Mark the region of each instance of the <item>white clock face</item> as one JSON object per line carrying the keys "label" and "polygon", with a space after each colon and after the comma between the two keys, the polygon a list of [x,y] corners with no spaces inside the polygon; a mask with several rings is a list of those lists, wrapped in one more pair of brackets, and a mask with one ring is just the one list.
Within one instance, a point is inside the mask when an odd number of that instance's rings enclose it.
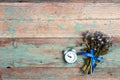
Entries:
{"label": "white clock face", "polygon": [[75,52],[71,51],[70,51],[65,54],[65,58],[66,62],[70,63],[74,63],[77,59],[77,56]]}

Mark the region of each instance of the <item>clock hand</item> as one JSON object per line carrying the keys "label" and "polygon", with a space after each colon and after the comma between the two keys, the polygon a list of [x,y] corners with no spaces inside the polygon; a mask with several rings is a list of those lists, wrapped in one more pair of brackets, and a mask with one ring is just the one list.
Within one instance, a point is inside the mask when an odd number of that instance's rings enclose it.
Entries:
{"label": "clock hand", "polygon": [[72,58],[72,56],[68,55],[69,58]]}

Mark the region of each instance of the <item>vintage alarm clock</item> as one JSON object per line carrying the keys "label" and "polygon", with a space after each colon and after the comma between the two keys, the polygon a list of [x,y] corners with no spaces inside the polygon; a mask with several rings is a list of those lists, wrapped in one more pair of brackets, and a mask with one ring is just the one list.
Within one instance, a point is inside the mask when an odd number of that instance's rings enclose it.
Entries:
{"label": "vintage alarm clock", "polygon": [[77,57],[76,50],[75,49],[71,49],[69,50],[65,50],[64,53],[64,58],[67,63],[75,63],[77,61]]}

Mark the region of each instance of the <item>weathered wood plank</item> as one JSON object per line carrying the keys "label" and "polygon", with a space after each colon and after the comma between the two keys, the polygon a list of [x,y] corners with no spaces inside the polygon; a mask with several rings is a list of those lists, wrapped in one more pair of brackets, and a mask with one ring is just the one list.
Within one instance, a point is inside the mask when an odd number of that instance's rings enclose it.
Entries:
{"label": "weathered wood plank", "polygon": [[81,80],[79,79],[86,80],[119,80],[120,78],[120,73],[119,75],[120,70],[119,66],[118,68],[97,68],[95,72],[93,73],[95,74],[90,75],[86,75],[82,74],[81,70],[79,69],[81,68],[37,68],[31,67],[27,67],[25,68],[20,68],[6,69],[2,68],[4,69],[0,69],[1,75],[1,79],[4,80]]}
{"label": "weathered wood plank", "polygon": [[120,1],[118,0],[0,0],[0,2],[21,2],[19,3],[26,2],[31,2],[35,3],[42,2],[68,2],[66,3],[74,2],[79,3],[77,2],[82,3],[84,3],[82,2],[86,3],[90,2],[88,3],[119,3]]}
{"label": "weathered wood plank", "polygon": [[40,4],[32,3],[0,3],[0,11],[1,9],[0,16],[1,14],[0,19],[2,20],[6,19],[11,20],[17,20],[15,19],[24,20],[40,20],[38,19],[43,20],[57,20],[55,19],[60,20],[67,19],[71,20],[71,19],[75,20],[82,19],[119,19],[120,17],[120,4],[108,3],[38,3]]}
{"label": "weathered wood plank", "polygon": [[78,37],[80,33],[81,32],[85,30],[99,30],[104,32],[108,34],[112,34],[112,36],[119,36],[120,28],[119,30],[120,20],[120,8],[120,4],[106,3],[38,3],[40,4],[32,3],[0,3],[0,11],[1,9],[0,16],[0,37],[57,37]]}
{"label": "weathered wood plank", "polygon": [[[119,28],[120,22],[120,11],[120,4],[106,3],[99,3],[95,4],[91,3],[41,3],[37,4],[33,3],[0,3],[0,38],[1,36],[0,43],[0,57],[0,67],[6,67],[11,69],[0,69],[0,75],[1,80],[56,80],[81,80],[79,79],[86,80],[90,79],[93,80],[101,80],[119,80],[120,78],[120,73],[119,75],[120,69],[120,58],[119,54],[120,42],[119,34],[120,30]],[[79,56],[78,60],[76,63],[72,64],[68,64],[64,62],[62,50],[63,51],[67,47],[75,46],[77,43],[77,41],[81,42],[81,35],[80,37],[81,32],[86,31],[84,30],[89,30],[94,31],[98,30],[115,37],[114,42],[118,42],[113,45],[113,47],[109,53],[109,55],[105,55],[105,62],[101,64],[99,64],[93,75],[83,76],[82,75],[80,68],[83,63],[82,58],[82,56]],[[15,68],[17,67],[27,67],[25,68]],[[19,37],[17,38],[12,38],[13,37]],[[70,67],[66,68],[62,68],[64,67]],[[28,37],[29,38],[24,38],[24,37]],[[43,68],[43,67],[47,67],[48,68]],[[73,67],[75,68],[70,68],[71,67]],[[35,38],[38,37],[40,38]]]}
{"label": "weathered wood plank", "polygon": [[[62,38],[54,37],[50,37],[40,38],[30,37],[32,38],[28,37],[30,38],[26,38],[22,37],[24,38],[0,38],[0,47],[2,47],[9,46],[9,45],[16,46],[17,48],[17,43],[31,44],[36,46],[36,47],[43,44],[56,44],[66,46],[68,45],[71,46],[69,45],[74,46],[78,46],[81,42],[82,44],[82,37],[76,37],[78,38],[74,37],[60,37]],[[120,41],[120,37],[111,37],[113,42],[113,44],[119,43]],[[14,44],[15,42],[15,45]]]}
{"label": "weathered wood plank", "polygon": [[7,20],[3,21],[0,21],[0,37],[80,37],[80,34],[84,31],[88,30],[93,31],[101,31],[105,33],[114,37],[119,37],[120,35],[120,30],[119,26],[120,24],[120,20],[70,20],[72,21],[68,20],[63,20],[61,21],[57,20],[43,21],[39,20],[30,22],[28,21],[11,20]]}
{"label": "weathered wood plank", "polygon": [[[3,56],[1,57],[0,58],[0,67],[23,67],[27,66],[40,67],[78,67],[82,66],[83,63],[82,56],[78,56],[78,60],[77,62],[73,64],[69,64],[65,63],[64,58],[63,60],[63,55],[62,51],[66,49],[68,48],[66,47],[72,47],[77,45],[81,42],[81,38],[14,38],[6,39],[8,38],[4,38],[0,40],[1,44],[0,51],[0,56]],[[120,56],[118,56],[119,54],[120,43],[120,39],[114,39],[114,43],[115,42],[112,49],[110,50],[109,54],[104,56],[105,60],[104,63],[97,65],[100,67],[107,67],[113,66],[111,67],[116,67],[120,66],[120,59],[119,61]],[[77,49],[78,52],[80,48],[83,48],[81,47],[75,49]],[[115,55],[116,54],[118,55]]]}

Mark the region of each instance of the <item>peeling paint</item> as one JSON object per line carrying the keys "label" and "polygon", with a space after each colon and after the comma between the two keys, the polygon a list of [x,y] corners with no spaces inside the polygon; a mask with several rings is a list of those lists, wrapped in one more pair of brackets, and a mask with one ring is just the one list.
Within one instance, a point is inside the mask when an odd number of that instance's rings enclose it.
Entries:
{"label": "peeling paint", "polygon": [[24,27],[23,31],[24,29],[24,32],[27,32],[27,27]]}
{"label": "peeling paint", "polygon": [[62,19],[65,20],[66,18],[66,16],[62,16]]}
{"label": "peeling paint", "polygon": [[98,24],[94,21],[91,25],[90,28],[93,29],[97,27],[96,25]]}
{"label": "peeling paint", "polygon": [[6,15],[13,15],[15,12],[13,8],[11,7],[7,8],[5,8],[3,9]]}
{"label": "peeling paint", "polygon": [[75,31],[82,30],[86,30],[86,24],[76,22],[74,28]]}
{"label": "peeling paint", "polygon": [[[60,63],[64,61],[62,60],[58,60],[60,59],[55,60],[54,57],[55,56],[57,55],[51,55],[53,54],[49,55],[45,55],[49,53],[43,53],[42,51],[45,49],[49,50],[50,48],[50,50],[54,49],[52,50],[56,49],[60,49],[60,51],[62,51],[64,47],[57,45],[43,45],[38,47],[40,48],[35,48],[37,47],[31,44],[27,45],[28,44],[17,43],[18,47],[16,48],[14,48],[14,47],[10,45],[5,47],[1,47],[0,50],[0,56],[2,56],[0,59],[0,67],[14,66],[15,67],[23,67],[31,65],[36,65],[41,64],[40,61],[42,61],[42,64],[46,64],[56,62]],[[30,50],[35,49],[39,50],[39,53],[36,54],[36,51],[32,51]],[[62,56],[62,53],[61,54]]]}
{"label": "peeling paint", "polygon": [[65,27],[65,25],[63,24],[58,24],[57,26],[62,29],[66,28]]}
{"label": "peeling paint", "polygon": [[47,17],[51,19],[55,19],[57,16],[58,15],[54,15],[46,14]]}
{"label": "peeling paint", "polygon": [[16,30],[14,26],[8,26],[6,29],[10,34],[13,38],[14,37],[16,32]]}
{"label": "peeling paint", "polygon": [[[78,56],[79,59],[78,59],[77,63],[71,64],[73,65],[65,63],[63,57],[62,59],[63,54],[62,56],[62,50],[66,49],[66,46],[59,45],[55,44],[49,44],[49,45],[47,44],[39,45],[39,47],[34,46],[36,45],[29,44],[17,43],[17,48],[15,48],[11,45],[3,47],[0,48],[0,67],[5,67],[9,66],[16,67],[22,67],[34,65],[45,65],[43,64],[58,63],[56,64],[52,64],[53,66],[60,67],[75,67],[75,66],[80,64],[80,66],[83,62],[83,58],[82,56]],[[119,59],[119,56],[116,57],[115,53],[116,54],[120,55],[119,54],[118,49],[119,51],[119,45],[118,43],[115,47],[115,48],[116,49],[112,48],[112,52],[111,52],[103,57],[105,58],[104,63],[100,64],[99,65],[98,63],[99,67],[104,67],[108,65],[109,63],[109,66],[120,66],[119,60],[116,59]],[[55,59],[56,55],[58,57],[60,57],[60,59]],[[45,52],[45,50],[50,50],[49,53]],[[111,60],[108,59],[110,59],[114,60],[114,62],[113,64]],[[71,44],[67,46],[72,46]],[[57,51],[57,52],[55,51],[56,49]],[[41,63],[42,61],[42,64]]]}
{"label": "peeling paint", "polygon": [[[87,30],[87,27],[85,23],[81,23],[75,22],[74,30],[76,31],[81,30]],[[90,29],[93,29],[97,27],[96,25],[98,24],[94,21],[94,22],[90,24]]]}
{"label": "peeling paint", "polygon": [[[26,11],[24,11],[20,8],[19,7],[15,7],[15,8],[10,6],[9,7],[4,7],[4,13],[5,13],[5,17],[4,17],[4,24],[7,24],[8,23],[10,25],[6,26],[7,28],[5,30],[9,31],[9,34],[11,37],[14,37],[16,32],[16,30],[14,26],[18,25],[18,24],[22,24],[23,22],[29,22],[32,23],[34,21],[29,17],[26,14],[28,14],[29,10]],[[24,32],[26,32],[27,29],[23,28]],[[8,20],[8,19],[11,19],[11,20]],[[17,14],[16,16],[15,14]],[[26,16],[25,15],[26,15]],[[25,17],[24,16],[25,16]]]}

